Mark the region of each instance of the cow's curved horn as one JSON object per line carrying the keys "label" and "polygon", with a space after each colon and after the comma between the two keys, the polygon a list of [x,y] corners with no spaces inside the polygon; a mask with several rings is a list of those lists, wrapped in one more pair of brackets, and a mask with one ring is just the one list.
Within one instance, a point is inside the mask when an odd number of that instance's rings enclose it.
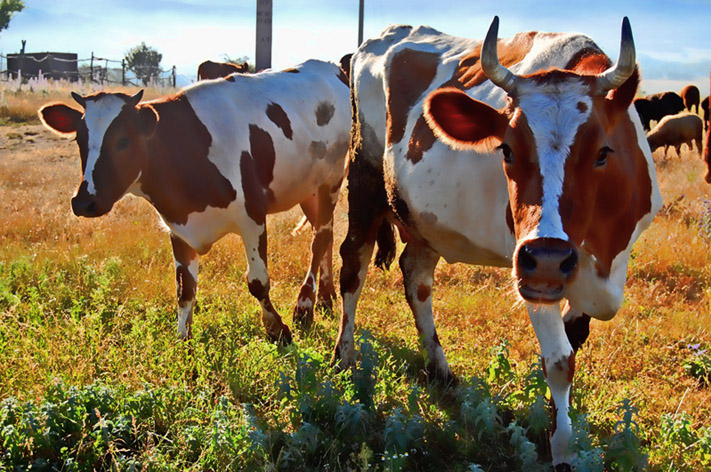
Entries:
{"label": "cow's curved horn", "polygon": [[85,97],[73,91],[71,93],[72,98],[79,104],[84,108],[86,108],[86,102]]}
{"label": "cow's curved horn", "polygon": [[128,99],[127,102],[131,107],[135,107],[141,101],[144,91],[143,89],[142,89]]}
{"label": "cow's curved horn", "polygon": [[514,91],[517,76],[505,67],[501,65],[498,58],[497,47],[498,32],[499,20],[498,16],[495,16],[490,26],[482,46],[481,59],[481,64],[484,74],[496,85],[510,94]]}
{"label": "cow's curved horn", "polygon": [[633,36],[628,18],[624,17],[622,22],[620,52],[617,62],[606,71],[598,75],[596,83],[596,89],[598,93],[605,93],[620,86],[631,76],[635,69],[636,59],[636,55]]}

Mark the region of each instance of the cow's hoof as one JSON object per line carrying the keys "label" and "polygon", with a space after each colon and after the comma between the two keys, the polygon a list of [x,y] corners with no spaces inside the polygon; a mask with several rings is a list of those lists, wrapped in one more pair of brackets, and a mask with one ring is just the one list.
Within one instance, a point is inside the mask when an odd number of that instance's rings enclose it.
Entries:
{"label": "cow's hoof", "polygon": [[439,386],[443,388],[454,388],[458,386],[459,382],[458,378],[448,369],[445,371],[429,366],[424,369],[425,376],[426,382],[433,382]]}
{"label": "cow's hoof", "polygon": [[268,330],[267,333],[271,341],[276,343],[281,346],[285,346],[289,345],[293,342],[291,333],[289,329],[286,325],[282,325],[281,329],[272,331]]}
{"label": "cow's hoof", "polygon": [[334,298],[319,298],[316,303],[315,309],[329,315],[333,313],[333,308]]}
{"label": "cow's hoof", "polygon": [[348,371],[352,369],[355,365],[354,356],[344,356],[339,345],[337,344],[334,351],[330,364],[334,369],[337,373]]}
{"label": "cow's hoof", "polygon": [[302,329],[307,329],[311,327],[313,323],[314,317],[313,310],[310,306],[308,307],[302,307],[298,306],[294,308],[293,315],[293,319],[295,324]]}
{"label": "cow's hoof", "polygon": [[555,465],[553,468],[555,472],[572,472],[572,469],[570,465],[566,463],[562,463]]}
{"label": "cow's hoof", "polygon": [[178,329],[177,336],[180,341],[188,341],[192,339],[193,337],[191,328],[186,331],[188,332],[182,332]]}

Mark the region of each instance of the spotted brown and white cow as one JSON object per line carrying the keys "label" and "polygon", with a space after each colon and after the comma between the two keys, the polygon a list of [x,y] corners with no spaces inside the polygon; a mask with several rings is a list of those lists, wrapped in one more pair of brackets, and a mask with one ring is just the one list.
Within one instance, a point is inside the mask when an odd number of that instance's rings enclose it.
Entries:
{"label": "spotted brown and white cow", "polygon": [[250,293],[260,301],[265,328],[272,339],[290,343],[291,334],[270,301],[268,276],[266,215],[300,205],[313,227],[312,258],[308,273],[301,287],[294,314],[296,319],[308,323],[313,319],[317,276],[319,272],[318,302],[330,307],[336,296],[332,278],[332,214],[346,169],[350,126],[350,107],[348,85],[342,70],[335,64],[312,60],[285,71],[270,71],[255,75],[234,75],[225,79],[194,84],[174,95],[141,104],[142,91],[131,97],[120,93],[100,93],[88,96],[73,95],[84,111],[61,104],[48,104],[38,112],[45,126],[61,134],[76,135],[84,175],[71,204],[77,216],[98,217],[110,211],[115,202],[128,193],[144,197],[153,205],[170,231],[179,301],[178,332],[181,337],[190,337],[198,274],[198,255],[207,253],[213,243],[229,232],[242,235],[248,263],[247,281]]}
{"label": "spotted brown and white cow", "polygon": [[639,83],[633,40],[627,18],[623,22],[620,58],[615,66],[590,38],[579,34],[528,32],[497,41],[498,22],[495,18],[484,42],[449,36],[427,27],[390,26],[379,37],[363,44],[352,59],[351,91],[354,108],[353,158],[349,173],[349,229],[340,250],[344,263],[340,278],[344,309],[333,361],[343,369],[354,364],[354,322],[357,302],[361,293],[376,239],[384,252],[375,261],[385,262],[392,257],[392,238],[383,237],[383,228],[397,227],[406,245],[400,259],[406,297],[429,360],[429,369],[444,382],[454,379],[435,331],[432,303],[434,269],[441,257],[451,262],[513,267],[513,280],[527,308],[541,348],[544,371],[557,412],[551,443],[553,464],[565,470],[572,459],[567,449],[571,433],[568,405],[576,350],[587,337],[590,317],[605,320],[612,318],[620,307],[631,247],[662,205],[653,162],[640,120],[631,104]]}

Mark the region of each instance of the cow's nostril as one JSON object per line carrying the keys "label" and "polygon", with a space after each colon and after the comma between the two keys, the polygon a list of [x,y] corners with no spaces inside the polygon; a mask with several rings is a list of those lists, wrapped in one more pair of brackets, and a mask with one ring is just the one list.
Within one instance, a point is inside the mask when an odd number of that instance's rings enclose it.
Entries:
{"label": "cow's nostril", "polygon": [[560,265],[560,272],[567,276],[571,275],[574,271],[577,265],[578,259],[577,253],[572,248],[569,250],[570,254]]}
{"label": "cow's nostril", "polygon": [[536,269],[537,265],[536,259],[534,258],[529,249],[526,245],[522,245],[520,249],[518,254],[517,263],[520,268],[526,271],[532,271]]}

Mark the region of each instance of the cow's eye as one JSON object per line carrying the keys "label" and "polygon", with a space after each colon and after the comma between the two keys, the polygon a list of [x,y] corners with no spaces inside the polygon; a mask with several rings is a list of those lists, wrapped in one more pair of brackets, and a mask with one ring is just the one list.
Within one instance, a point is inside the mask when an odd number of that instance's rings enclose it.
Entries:
{"label": "cow's eye", "polygon": [[513,164],[514,160],[511,148],[507,145],[507,144],[503,143],[496,149],[500,149],[502,152],[504,157],[503,159],[505,163],[509,165]]}
{"label": "cow's eye", "polygon": [[118,141],[116,147],[117,150],[122,150],[127,148],[129,144],[129,139],[126,137],[121,137]]}
{"label": "cow's eye", "polygon": [[596,159],[594,163],[594,167],[596,167],[596,168],[605,166],[607,162],[607,158],[608,154],[614,152],[610,147],[604,146],[605,147],[601,148]]}

